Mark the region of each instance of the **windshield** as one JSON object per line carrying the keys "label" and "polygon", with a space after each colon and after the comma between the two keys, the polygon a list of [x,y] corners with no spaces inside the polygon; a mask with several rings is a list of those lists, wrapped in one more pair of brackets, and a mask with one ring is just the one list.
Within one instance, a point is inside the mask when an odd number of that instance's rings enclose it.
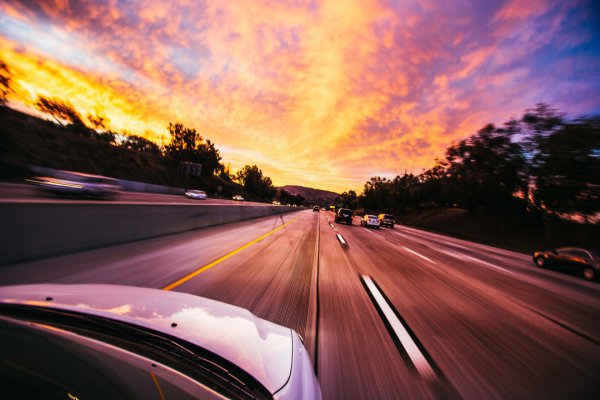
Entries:
{"label": "windshield", "polygon": [[[229,397],[242,399],[247,398],[270,398],[269,392],[253,378],[235,365],[204,349],[171,336],[155,331],[151,331],[137,326],[100,317],[39,307],[5,305],[0,305],[0,315],[8,316],[28,322],[36,322],[46,324],[55,328],[100,341],[165,364],[198,382]],[[84,390],[88,390],[104,382],[120,382],[111,375],[105,378],[93,376],[92,370],[97,367],[93,364],[83,364],[83,373],[91,374],[84,381],[90,380],[95,383]],[[61,353],[74,353],[60,348],[42,348],[48,352],[42,359],[66,362]],[[51,337],[54,330],[43,332],[36,332],[34,340],[41,341],[45,339],[53,341]],[[26,365],[35,364],[35,370],[46,367],[36,364],[41,354],[37,355],[27,362],[16,370],[27,369]],[[17,349],[32,346],[27,341],[30,337],[24,336],[18,339]],[[9,320],[4,320],[10,329],[23,330],[23,325],[11,324]],[[118,365],[109,367],[117,370],[128,369],[127,365]],[[59,376],[61,380],[71,380],[67,374]],[[127,383],[137,390],[135,381]],[[87,354],[88,348],[81,348],[82,354]],[[14,372],[23,379],[28,375]],[[56,362],[52,362],[52,368],[56,368]],[[15,357],[20,353],[16,350]],[[13,374],[5,371],[9,375]]]}
{"label": "windshield", "polygon": [[177,375],[166,368],[151,367],[150,361],[145,363],[138,357],[104,347],[100,347],[92,342],[66,335],[57,330],[50,330],[35,326],[15,324],[8,320],[0,318],[0,328],[3,333],[3,347],[0,351],[0,373],[3,395],[7,398],[34,399],[43,394],[43,399],[129,399],[144,396],[155,398],[161,395],[179,399],[193,399],[200,390],[204,392],[207,399],[216,398],[200,386],[182,382],[176,385],[171,383],[177,379]]}

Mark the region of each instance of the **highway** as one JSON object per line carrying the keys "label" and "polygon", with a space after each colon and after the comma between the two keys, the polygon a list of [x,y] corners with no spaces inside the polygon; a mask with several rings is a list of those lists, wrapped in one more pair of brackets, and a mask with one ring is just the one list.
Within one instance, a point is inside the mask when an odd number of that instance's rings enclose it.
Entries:
{"label": "highway", "polygon": [[37,189],[34,185],[14,183],[0,183],[0,203],[30,203],[45,204],[49,203],[84,204],[100,203],[121,204],[153,204],[186,205],[196,204],[207,205],[224,205],[257,206],[272,205],[268,203],[262,203],[247,201],[234,201],[230,199],[218,198],[208,198],[204,200],[187,199],[184,195],[165,194],[138,192],[123,191],[119,192],[115,198],[111,200],[84,198],[70,198],[62,196],[55,196]]}
{"label": "highway", "polygon": [[530,256],[402,226],[374,230],[360,227],[356,218],[353,226],[334,224],[332,212],[303,211],[229,224],[0,268],[1,285],[44,282],[65,283],[107,283],[150,287],[191,293],[247,308],[259,316],[294,329],[304,337],[316,369],[324,399],[453,399],[513,398],[570,399],[597,398],[600,393],[600,284],[533,266]]}

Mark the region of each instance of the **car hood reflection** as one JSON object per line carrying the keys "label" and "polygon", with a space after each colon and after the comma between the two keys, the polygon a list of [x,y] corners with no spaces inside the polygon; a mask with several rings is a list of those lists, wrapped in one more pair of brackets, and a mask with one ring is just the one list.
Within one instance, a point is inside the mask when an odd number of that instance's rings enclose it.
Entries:
{"label": "car hood reflection", "polygon": [[273,394],[284,386],[290,375],[292,360],[292,333],[289,329],[258,318],[245,309],[212,300],[178,292],[169,292],[153,289],[111,285],[70,285],[41,284],[35,285],[0,287],[0,301],[41,306],[87,313],[135,324],[169,334],[198,345],[230,361],[245,370],[259,381]]}

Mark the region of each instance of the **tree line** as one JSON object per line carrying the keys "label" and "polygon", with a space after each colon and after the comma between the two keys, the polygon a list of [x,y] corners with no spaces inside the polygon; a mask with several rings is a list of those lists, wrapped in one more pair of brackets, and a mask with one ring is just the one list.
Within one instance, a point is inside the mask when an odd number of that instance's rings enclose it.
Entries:
{"label": "tree line", "polygon": [[[217,175],[222,179],[239,183],[247,193],[251,194],[260,199],[271,201],[276,195],[280,195],[273,186],[271,178],[267,176],[255,165],[246,165],[235,174],[231,173],[230,168],[224,166],[220,152],[214,143],[209,139],[203,137],[196,129],[187,127],[180,122],[170,122],[167,127],[170,137],[170,142],[159,145],[141,136],[124,131],[118,132],[110,129],[110,119],[101,113],[82,115],[73,104],[57,97],[39,95],[33,104],[35,108],[52,118],[54,124],[66,130],[90,139],[148,154],[154,156],[171,165],[174,171],[181,162],[201,164],[200,175],[205,178]],[[7,98],[14,90],[11,69],[4,61],[0,59],[0,106],[6,106]],[[145,136],[152,135],[150,131]]]}
{"label": "tree line", "polygon": [[230,170],[225,168],[219,150],[211,140],[202,136],[196,129],[188,127],[180,122],[170,122],[167,127],[170,138],[169,142],[161,146],[141,136],[124,132],[119,133],[106,129],[109,121],[105,116],[89,114],[85,120],[70,103],[54,98],[39,96],[35,104],[36,108],[55,119],[56,123],[65,128],[89,138],[98,140],[111,144],[146,153],[163,158],[175,168],[182,163],[192,163],[201,165],[200,176],[205,178],[217,175],[223,179],[236,182],[243,186],[245,191],[265,200],[271,200],[274,196],[276,191],[270,178],[264,175],[256,165],[246,165],[235,174],[231,174]]}
{"label": "tree line", "polygon": [[186,127],[181,122],[169,123],[167,127],[170,137],[169,143],[161,146],[141,136],[123,132],[116,132],[107,128],[110,122],[106,116],[99,114],[89,114],[84,118],[70,102],[53,97],[39,95],[34,106],[40,111],[54,119],[55,124],[73,132],[88,138],[161,157],[165,157],[174,164],[185,162],[202,164],[201,176],[206,177],[223,172],[224,168],[219,150],[209,139],[204,139],[196,129]]}
{"label": "tree line", "polygon": [[344,192],[336,199],[337,203],[351,208],[394,213],[401,215],[427,207],[458,207],[466,209],[471,213],[481,212],[498,215],[530,214],[564,216],[579,215],[586,220],[600,211],[600,116],[582,117],[570,120],[547,104],[539,103],[535,107],[525,110],[521,118],[512,118],[499,126],[488,124],[469,137],[447,148],[444,159],[437,159],[433,167],[417,175],[407,174],[390,179],[374,176],[366,182],[360,195],[353,191]]}

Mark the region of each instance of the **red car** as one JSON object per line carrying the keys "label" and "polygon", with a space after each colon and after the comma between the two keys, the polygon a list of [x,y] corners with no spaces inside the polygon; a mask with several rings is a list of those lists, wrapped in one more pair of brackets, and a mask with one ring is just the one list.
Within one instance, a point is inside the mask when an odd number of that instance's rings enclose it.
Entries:
{"label": "red car", "polygon": [[560,247],[562,248],[553,249],[546,251],[536,251],[533,256],[533,260],[536,265],[541,268],[545,268],[550,267],[576,273],[580,275],[585,279],[589,281],[597,280],[600,275],[600,257],[597,252],[587,249],[572,247]]}

